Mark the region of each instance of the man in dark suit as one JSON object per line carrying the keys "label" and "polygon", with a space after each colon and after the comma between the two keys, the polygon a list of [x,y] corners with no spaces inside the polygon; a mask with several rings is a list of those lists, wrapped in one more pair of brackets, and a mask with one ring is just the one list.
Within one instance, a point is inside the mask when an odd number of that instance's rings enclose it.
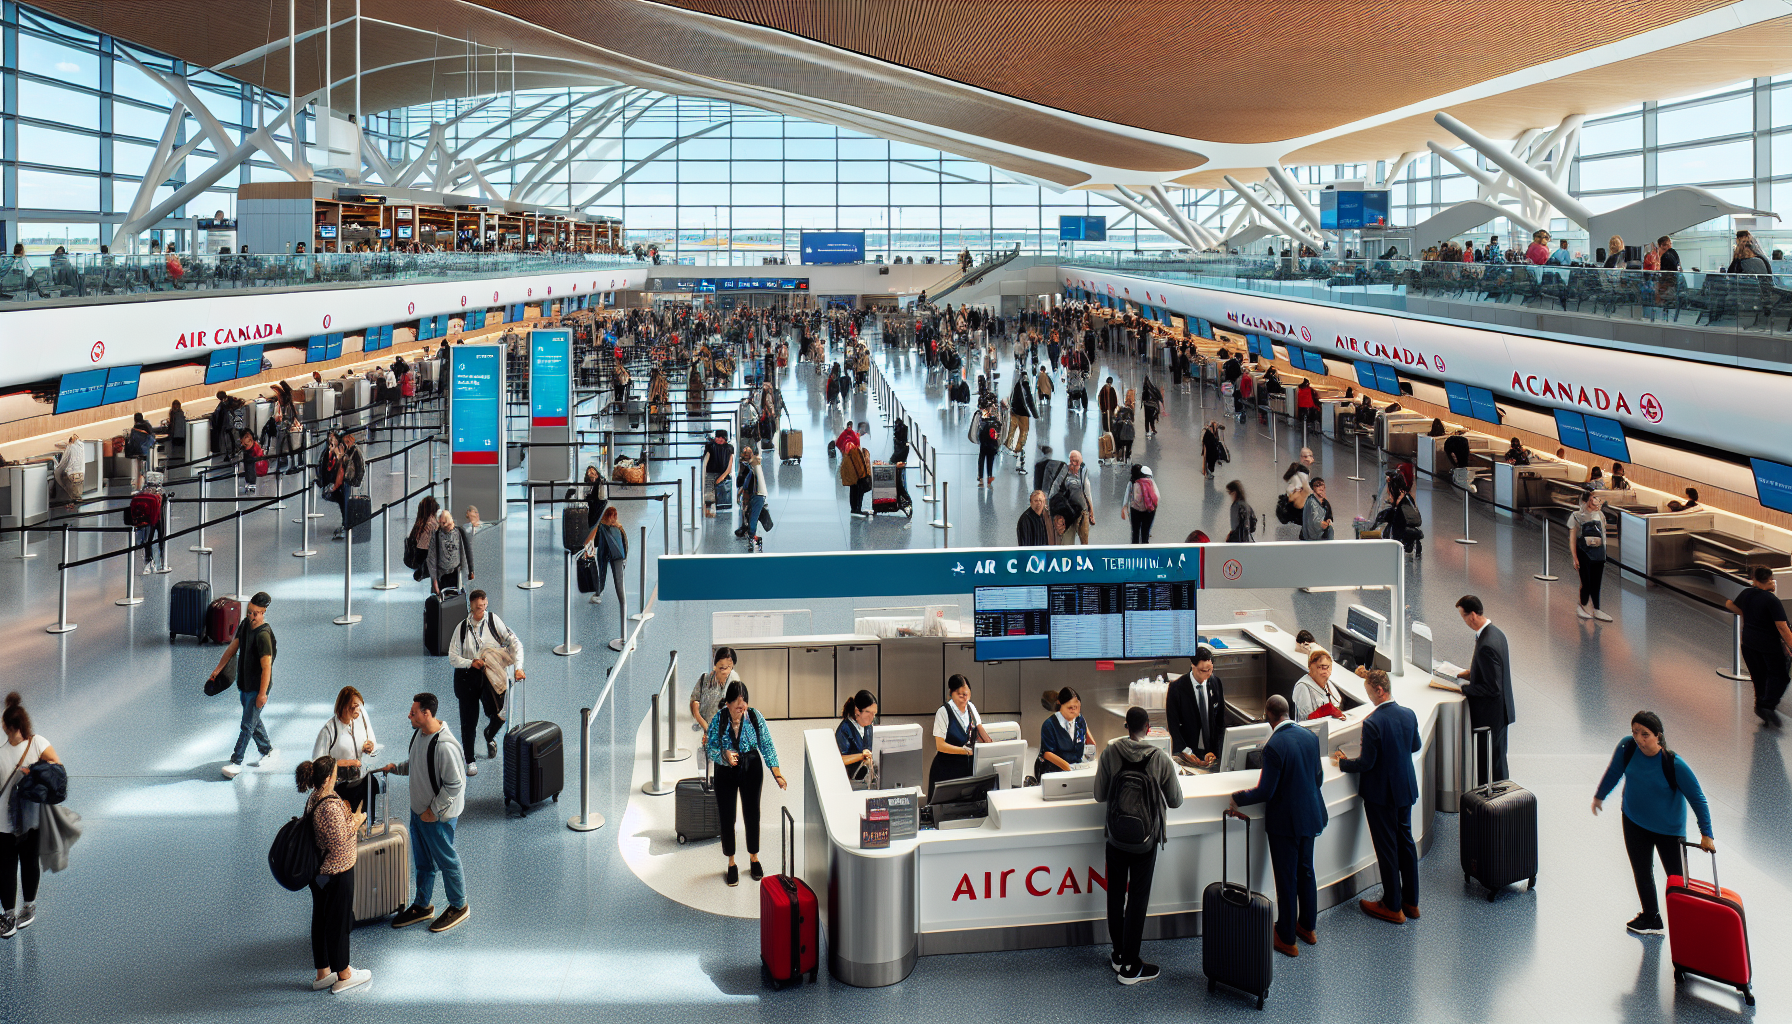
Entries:
{"label": "man in dark suit", "polygon": [[1212,650],[1202,645],[1191,659],[1190,672],[1169,683],[1166,695],[1166,715],[1173,754],[1185,763],[1199,767],[1213,767],[1223,747],[1226,724],[1224,688],[1222,681],[1214,672]]}
{"label": "man in dark suit", "polygon": [[1256,803],[1266,803],[1265,823],[1275,879],[1277,914],[1273,944],[1277,951],[1289,957],[1298,956],[1297,937],[1311,946],[1318,941],[1315,933],[1317,898],[1314,859],[1315,837],[1322,832],[1329,818],[1321,790],[1323,773],[1317,736],[1289,720],[1289,703],[1281,695],[1271,695],[1266,704],[1266,716],[1273,730],[1265,747],[1258,786],[1233,794],[1230,810]]}
{"label": "man in dark suit", "polygon": [[1363,721],[1360,754],[1353,760],[1339,750],[1332,755],[1341,772],[1360,775],[1359,789],[1384,888],[1382,900],[1360,899],[1359,906],[1370,916],[1398,924],[1419,916],[1418,899],[1417,851],[1411,828],[1411,809],[1418,799],[1418,786],[1411,756],[1422,748],[1415,714],[1392,700],[1390,680],[1385,670],[1369,670],[1364,685],[1376,709]]}
{"label": "man in dark suit", "polygon": [[1492,754],[1489,782],[1510,779],[1507,764],[1507,727],[1516,720],[1514,693],[1512,689],[1508,643],[1505,634],[1485,616],[1483,602],[1476,595],[1464,595],[1456,604],[1464,623],[1477,634],[1470,667],[1459,673],[1459,678],[1468,681],[1460,690],[1466,697],[1473,729],[1490,729]]}

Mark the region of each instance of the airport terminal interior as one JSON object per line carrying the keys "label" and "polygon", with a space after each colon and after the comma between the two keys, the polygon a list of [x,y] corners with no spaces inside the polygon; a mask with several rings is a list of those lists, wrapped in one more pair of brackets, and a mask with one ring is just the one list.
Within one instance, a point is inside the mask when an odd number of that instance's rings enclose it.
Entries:
{"label": "airport terminal interior", "polygon": [[0,628],[11,642],[0,763],[0,1021],[621,1020],[1274,1020],[1657,1022],[1788,1019],[1792,793],[1783,720],[1792,627],[1792,11],[1776,0],[1217,3],[635,0],[0,2]]}

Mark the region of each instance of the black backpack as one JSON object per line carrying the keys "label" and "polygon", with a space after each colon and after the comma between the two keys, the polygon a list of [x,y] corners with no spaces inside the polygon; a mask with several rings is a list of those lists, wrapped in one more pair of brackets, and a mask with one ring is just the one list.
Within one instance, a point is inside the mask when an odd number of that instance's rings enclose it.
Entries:
{"label": "black backpack", "polygon": [[1278,496],[1276,506],[1276,519],[1283,524],[1294,524],[1300,522],[1302,514],[1301,510],[1295,507],[1288,495],[1284,493]]}
{"label": "black backpack", "polygon": [[323,860],[312,815],[313,809],[292,818],[280,828],[269,850],[268,863],[275,880],[287,890],[296,891],[306,888],[318,875]]}
{"label": "black backpack", "polygon": [[1121,768],[1113,776],[1107,802],[1106,829],[1108,842],[1127,852],[1143,853],[1164,842],[1164,798],[1161,790],[1146,769],[1150,760],[1149,756],[1134,761],[1122,758]]}

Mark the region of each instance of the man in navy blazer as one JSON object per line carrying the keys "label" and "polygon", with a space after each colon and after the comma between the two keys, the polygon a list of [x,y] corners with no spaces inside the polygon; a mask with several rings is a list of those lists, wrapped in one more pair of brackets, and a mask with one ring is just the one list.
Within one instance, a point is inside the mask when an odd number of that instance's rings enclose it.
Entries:
{"label": "man in navy blazer", "polygon": [[1315,837],[1322,832],[1329,818],[1321,790],[1323,775],[1318,739],[1314,734],[1289,720],[1289,701],[1280,695],[1271,695],[1266,704],[1266,717],[1273,731],[1264,748],[1258,786],[1233,794],[1230,810],[1257,803],[1267,804],[1264,817],[1275,879],[1277,911],[1274,948],[1288,957],[1298,956],[1296,937],[1310,945],[1315,944],[1317,898],[1314,859]]}
{"label": "man in navy blazer", "polygon": [[1352,759],[1339,750],[1332,755],[1341,772],[1360,775],[1359,789],[1384,888],[1382,900],[1361,899],[1358,905],[1370,916],[1396,924],[1419,917],[1418,896],[1417,853],[1411,827],[1411,809],[1418,799],[1418,786],[1411,755],[1422,749],[1415,714],[1392,700],[1390,679],[1384,670],[1369,670],[1364,685],[1376,708],[1363,722],[1360,756]]}
{"label": "man in navy blazer", "polygon": [[1476,595],[1464,595],[1456,604],[1464,623],[1477,634],[1470,667],[1459,672],[1459,678],[1468,681],[1459,689],[1466,699],[1472,727],[1477,730],[1485,728],[1490,732],[1491,759],[1487,779],[1490,783],[1510,779],[1507,758],[1507,727],[1516,721],[1515,700],[1511,681],[1509,648],[1505,634],[1486,617],[1482,601]]}

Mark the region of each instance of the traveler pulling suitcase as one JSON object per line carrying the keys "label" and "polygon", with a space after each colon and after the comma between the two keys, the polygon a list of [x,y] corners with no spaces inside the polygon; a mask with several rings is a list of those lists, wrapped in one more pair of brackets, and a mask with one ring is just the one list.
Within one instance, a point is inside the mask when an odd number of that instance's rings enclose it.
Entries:
{"label": "traveler pulling suitcase", "polygon": [[1709,883],[1690,878],[1686,858],[1688,848],[1698,848],[1696,844],[1682,842],[1682,872],[1667,879],[1666,914],[1675,982],[1677,986],[1688,973],[1737,988],[1744,995],[1747,1006],[1756,1005],[1752,990],[1752,968],[1746,922],[1739,894],[1718,885],[1715,851],[1712,851],[1713,880]]}
{"label": "traveler pulling suitcase", "polygon": [[424,637],[426,648],[432,655],[446,656],[453,631],[468,617],[468,602],[464,591],[448,587],[439,598],[433,593],[426,599]]}
{"label": "traveler pulling suitcase", "polygon": [[169,630],[171,642],[179,635],[188,635],[196,638],[202,643],[206,641],[205,625],[210,599],[210,585],[208,581],[180,581],[172,587],[169,605]]}
{"label": "traveler pulling suitcase", "polygon": [[784,429],[778,433],[778,456],[781,462],[800,462],[803,452],[803,432],[799,429]]}
{"label": "traveler pulling suitcase", "polygon": [[777,990],[787,984],[800,984],[805,973],[811,983],[817,980],[819,957],[818,904],[814,890],[792,873],[796,832],[794,820],[788,808],[783,808],[780,826],[781,872],[761,879],[761,962],[772,987]]}
{"label": "traveler pulling suitcase", "polygon": [[700,777],[679,780],[675,786],[675,829],[677,842],[682,845],[694,841],[718,838],[721,832],[719,810],[710,773],[710,760],[703,758],[704,774]]}
{"label": "traveler pulling suitcase", "polygon": [[[382,829],[376,834],[372,828],[375,815],[371,813],[357,841],[353,898],[353,917],[356,924],[364,924],[387,917],[403,909],[409,903],[411,868],[408,825],[390,817],[389,794],[385,814],[381,815]],[[390,778],[377,780],[372,788],[377,791],[370,798],[370,812],[380,804],[380,790],[390,790]]]}
{"label": "traveler pulling suitcase", "polygon": [[[1538,825],[1535,795],[1509,780],[1483,785],[1461,794],[1459,809],[1460,858],[1465,878],[1478,881],[1489,890],[1487,901],[1494,901],[1504,886],[1528,879],[1529,888],[1535,889],[1538,866]],[[1475,729],[1476,736],[1487,734],[1491,765],[1491,730]],[[1474,770],[1478,779],[1480,762],[1477,755]]]}
{"label": "traveler pulling suitcase", "polygon": [[509,691],[513,696],[512,721],[522,723],[511,728],[504,736],[504,804],[516,803],[524,817],[534,804],[550,799],[557,801],[564,784],[564,745],[560,727],[550,722],[525,722],[520,684],[513,683]]}
{"label": "traveler pulling suitcase", "polygon": [[236,634],[240,621],[242,603],[228,598],[220,598],[211,602],[206,613],[206,638],[209,642],[224,645],[229,644]]}
{"label": "traveler pulling suitcase", "polygon": [[[1250,821],[1239,811],[1222,814],[1222,879],[1206,886],[1203,896],[1203,972],[1207,977],[1210,994],[1221,984],[1256,996],[1258,1010],[1262,1010],[1273,978],[1273,916],[1270,898],[1250,889]],[[1245,822],[1245,883],[1241,885],[1228,882],[1228,818],[1237,817]]]}

